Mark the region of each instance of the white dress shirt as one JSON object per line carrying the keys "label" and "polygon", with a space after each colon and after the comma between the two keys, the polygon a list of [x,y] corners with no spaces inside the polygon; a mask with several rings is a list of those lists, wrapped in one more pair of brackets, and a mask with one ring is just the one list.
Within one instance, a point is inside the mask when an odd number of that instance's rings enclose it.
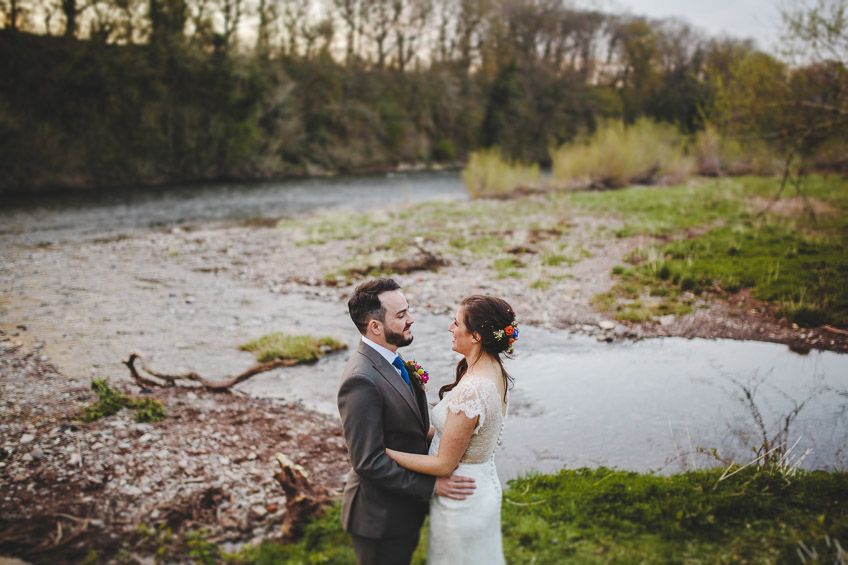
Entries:
{"label": "white dress shirt", "polygon": [[399,357],[397,353],[393,352],[386,348],[376,343],[369,339],[364,336],[360,336],[363,342],[368,345],[376,351],[383,357],[391,364],[400,377],[401,373],[399,369],[393,365],[395,359]]}

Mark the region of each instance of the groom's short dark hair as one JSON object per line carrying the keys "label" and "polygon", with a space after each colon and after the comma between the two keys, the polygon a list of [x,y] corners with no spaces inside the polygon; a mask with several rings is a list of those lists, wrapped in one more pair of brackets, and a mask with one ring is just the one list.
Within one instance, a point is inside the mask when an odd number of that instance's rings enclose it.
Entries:
{"label": "groom's short dark hair", "polygon": [[400,290],[400,286],[396,281],[390,278],[378,278],[359,285],[354,291],[348,301],[349,314],[361,334],[365,335],[368,323],[372,318],[385,323],[385,309],[379,299],[379,294],[387,291]]}

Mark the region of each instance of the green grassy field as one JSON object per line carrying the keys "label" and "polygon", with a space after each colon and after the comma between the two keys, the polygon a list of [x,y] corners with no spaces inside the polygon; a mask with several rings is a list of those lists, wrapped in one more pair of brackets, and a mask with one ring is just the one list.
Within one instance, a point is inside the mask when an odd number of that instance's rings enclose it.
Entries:
{"label": "green grassy field", "polygon": [[618,319],[634,319],[651,315],[639,303],[611,304],[611,298],[635,299],[634,295],[646,294],[665,298],[652,305],[660,313],[685,313],[687,305],[678,299],[682,293],[699,294],[705,291],[729,294],[749,288],[753,295],[773,306],[776,314],[802,326],[834,325],[848,327],[848,210],[848,183],[839,177],[810,177],[806,190],[809,206],[800,198],[780,200],[767,207],[778,186],[774,179],[750,178],[726,180],[696,187],[636,188],[614,192],[573,194],[575,204],[586,210],[610,212],[625,218],[625,227],[617,232],[620,237],[641,233],[662,238],[625,257],[635,268],[613,271],[621,280],[606,296],[597,297],[596,302],[606,309],[616,309]]}
{"label": "green grassy field", "polygon": [[[504,495],[502,523],[506,561],[513,564],[606,563],[800,563],[799,555],[804,555],[807,563],[846,563],[848,540],[848,474],[839,472],[802,472],[775,465],[751,466],[733,474],[725,469],[701,470],[667,476],[619,471],[604,468],[565,470],[553,475],[531,475],[511,481]],[[309,525],[302,540],[289,545],[261,544],[226,557],[212,545],[204,548],[210,563],[222,560],[232,564],[310,563],[355,564],[350,543],[339,522],[339,508],[335,506],[322,518]],[[425,563],[426,537],[425,528],[413,563]],[[195,548],[203,547],[195,540]]]}

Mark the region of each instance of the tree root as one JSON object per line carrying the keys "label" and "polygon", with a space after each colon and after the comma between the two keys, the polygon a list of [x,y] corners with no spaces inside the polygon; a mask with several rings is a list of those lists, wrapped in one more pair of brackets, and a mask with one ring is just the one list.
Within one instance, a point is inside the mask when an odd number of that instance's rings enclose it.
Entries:
{"label": "tree root", "polygon": [[[293,366],[299,362],[291,359],[278,359],[256,365],[238,375],[223,381],[216,382],[207,380],[196,373],[192,372],[176,375],[169,375],[152,370],[144,364],[142,356],[136,352],[132,352],[127,360],[122,362],[127,366],[134,381],[141,387],[167,387],[180,386],[177,381],[192,381],[200,383],[202,387],[209,391],[215,392],[228,391],[231,387],[244,381],[257,374],[279,368]],[[140,374],[135,365],[136,360],[139,360],[141,368],[144,372],[165,382],[163,383]]]}
{"label": "tree root", "polygon": [[323,512],[331,503],[331,492],[324,487],[316,487],[311,484],[308,478],[308,472],[301,466],[296,464],[283,454],[276,452],[275,457],[281,466],[281,470],[273,475],[282,488],[286,497],[286,511],[281,528],[282,536],[290,539],[298,537],[302,533],[301,525],[312,518],[321,516]]}

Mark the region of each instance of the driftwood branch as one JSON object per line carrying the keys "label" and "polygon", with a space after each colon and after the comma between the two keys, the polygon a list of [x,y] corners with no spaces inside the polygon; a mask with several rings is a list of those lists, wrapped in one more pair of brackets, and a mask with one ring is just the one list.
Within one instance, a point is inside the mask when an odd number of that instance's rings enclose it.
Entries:
{"label": "driftwood branch", "polygon": [[830,332],[835,333],[841,335],[848,336],[848,331],[836,328],[832,326],[828,325],[823,325],[822,328]]}
{"label": "driftwood branch", "polygon": [[[222,381],[210,381],[193,372],[176,375],[171,375],[152,370],[144,364],[142,356],[136,352],[132,352],[127,360],[122,362],[127,366],[134,381],[142,387],[178,386],[177,381],[191,381],[198,382],[208,391],[227,391],[233,386],[242,382],[257,374],[279,368],[292,366],[298,363],[294,359],[279,359],[259,364],[252,367],[238,375]],[[142,371],[165,382],[161,383],[141,374],[136,366],[137,359]]]}
{"label": "driftwood branch", "polygon": [[321,516],[325,508],[331,503],[329,490],[324,487],[317,487],[312,485],[308,478],[308,472],[301,466],[296,464],[283,454],[276,452],[275,457],[282,469],[274,474],[274,478],[281,485],[286,497],[286,512],[281,529],[282,535],[287,538],[296,538],[302,533],[301,525],[312,518]]}

